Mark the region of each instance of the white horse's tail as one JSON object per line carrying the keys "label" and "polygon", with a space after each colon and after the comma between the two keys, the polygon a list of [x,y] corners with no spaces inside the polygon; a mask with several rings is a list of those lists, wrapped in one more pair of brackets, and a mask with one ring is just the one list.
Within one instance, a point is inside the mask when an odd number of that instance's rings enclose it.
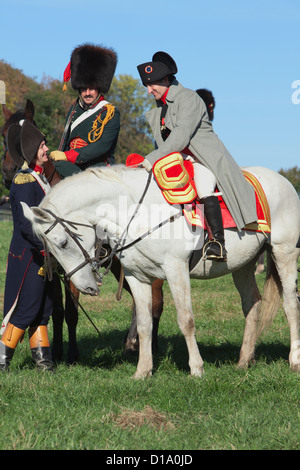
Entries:
{"label": "white horse's tail", "polygon": [[257,334],[257,338],[270,327],[279,309],[281,300],[282,292],[283,291],[281,282],[276,266],[270,252],[267,252],[267,263],[266,278],[261,302],[260,311]]}

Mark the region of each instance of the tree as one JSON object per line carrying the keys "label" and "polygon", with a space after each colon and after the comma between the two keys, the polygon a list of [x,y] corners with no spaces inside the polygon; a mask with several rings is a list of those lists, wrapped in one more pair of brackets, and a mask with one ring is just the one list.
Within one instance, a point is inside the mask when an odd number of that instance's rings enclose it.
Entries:
{"label": "tree", "polygon": [[144,88],[138,80],[129,75],[121,75],[114,78],[109,92],[106,97],[110,101],[117,107],[121,115],[121,126],[116,153],[116,161],[124,163],[127,157],[130,153],[137,153],[144,156],[153,149],[153,142],[151,136],[150,129],[145,117],[145,112],[153,106],[153,98],[147,95]]}
{"label": "tree", "polygon": [[278,172],[289,180],[296,190],[300,198],[300,168],[297,166],[294,167],[286,170],[282,169],[278,170],[280,171]]}

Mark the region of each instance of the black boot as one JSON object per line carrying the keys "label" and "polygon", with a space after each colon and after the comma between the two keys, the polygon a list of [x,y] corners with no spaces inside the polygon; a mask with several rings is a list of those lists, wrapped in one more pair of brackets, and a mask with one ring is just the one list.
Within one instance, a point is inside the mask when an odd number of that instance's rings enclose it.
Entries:
{"label": "black boot", "polygon": [[0,343],[0,371],[8,371],[10,363],[14,354],[15,349],[18,343],[22,340],[24,336],[25,330],[19,328],[8,322],[8,323],[2,336]]}
{"label": "black boot", "polygon": [[1,341],[0,342],[0,370],[3,371],[7,371],[9,368],[10,363],[14,353],[15,349],[11,348],[7,346]]}
{"label": "black boot", "polygon": [[38,326],[29,328],[29,339],[32,356],[33,359],[36,363],[37,369],[47,371],[54,372],[55,368],[54,364],[52,360],[51,350],[48,338],[47,326],[43,325]]}
{"label": "black boot", "polygon": [[52,360],[51,351],[50,347],[38,347],[34,348],[31,348],[32,358],[36,363],[37,369],[47,371],[54,372],[55,368],[54,364]]}
{"label": "black boot", "polygon": [[211,197],[204,198],[200,201],[204,206],[204,214],[207,220],[207,222],[212,233],[213,240],[208,241],[204,247],[203,260],[227,261],[227,253],[225,247],[224,229],[221,210],[219,201],[216,196],[209,196]]}

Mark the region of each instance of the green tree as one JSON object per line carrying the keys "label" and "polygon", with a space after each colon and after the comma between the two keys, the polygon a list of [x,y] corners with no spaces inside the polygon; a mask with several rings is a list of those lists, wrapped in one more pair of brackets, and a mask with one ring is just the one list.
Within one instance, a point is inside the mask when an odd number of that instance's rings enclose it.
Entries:
{"label": "green tree", "polygon": [[77,97],[77,93],[70,87],[68,87],[66,92],[62,92],[62,84],[60,81],[45,77],[42,83],[43,87],[43,91],[42,93],[38,90],[31,91],[26,94],[26,98],[29,98],[34,103],[36,112],[35,115],[35,119],[40,130],[46,135],[47,141],[47,145],[51,151],[57,149],[63,132],[67,113],[71,104]]}
{"label": "green tree", "polygon": [[137,153],[144,156],[153,149],[153,143],[149,126],[145,117],[145,113],[153,106],[154,102],[153,98],[148,95],[139,80],[135,79],[129,75],[121,75],[114,78],[109,92],[105,97],[110,101],[119,109],[121,116],[121,126],[116,153],[116,161],[124,163],[127,157],[131,153]]}
{"label": "green tree", "polygon": [[292,168],[286,170],[282,169],[279,170],[279,173],[288,179],[295,188],[300,198],[300,167],[296,166]]}

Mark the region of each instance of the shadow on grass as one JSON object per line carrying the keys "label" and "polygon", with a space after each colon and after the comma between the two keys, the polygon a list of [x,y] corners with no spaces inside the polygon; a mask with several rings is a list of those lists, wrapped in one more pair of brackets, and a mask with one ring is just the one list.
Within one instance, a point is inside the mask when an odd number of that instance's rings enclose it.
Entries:
{"label": "shadow on grass", "polygon": [[[78,339],[78,345],[80,357],[78,364],[93,368],[97,367],[111,370],[123,363],[127,363],[136,367],[138,360],[138,353],[126,352],[124,348],[124,342],[127,332],[126,330],[113,330],[108,332],[104,332],[99,335],[89,336],[83,336]],[[164,362],[168,361],[175,365],[178,370],[189,372],[187,347],[183,336],[179,334],[168,337],[161,335],[159,337],[159,351],[153,355],[154,371],[157,371]],[[197,343],[202,357],[205,363],[209,364],[213,364],[217,367],[230,363],[237,364],[238,362],[241,344],[235,344],[227,342],[218,344]],[[289,348],[285,345],[281,343],[267,343],[261,342],[256,349],[256,360],[263,359],[267,364],[277,360],[284,359],[288,360]],[[65,356],[68,345],[65,340],[64,344]]]}

